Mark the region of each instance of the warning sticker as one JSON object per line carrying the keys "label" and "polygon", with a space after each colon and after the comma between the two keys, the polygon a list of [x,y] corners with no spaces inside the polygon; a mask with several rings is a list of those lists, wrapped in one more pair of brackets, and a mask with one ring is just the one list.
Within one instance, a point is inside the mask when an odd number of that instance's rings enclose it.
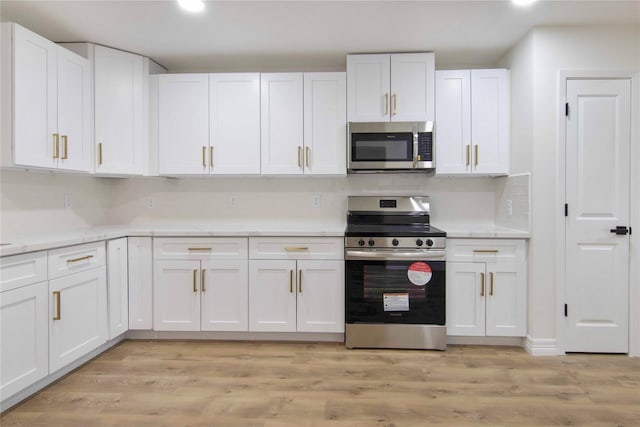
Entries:
{"label": "warning sticker", "polygon": [[413,284],[419,286],[423,286],[427,284],[431,280],[432,276],[432,272],[431,268],[427,263],[423,262],[414,262],[408,267],[408,271],[407,273],[409,281]]}
{"label": "warning sticker", "polygon": [[409,311],[409,293],[383,293],[383,299],[384,311]]}

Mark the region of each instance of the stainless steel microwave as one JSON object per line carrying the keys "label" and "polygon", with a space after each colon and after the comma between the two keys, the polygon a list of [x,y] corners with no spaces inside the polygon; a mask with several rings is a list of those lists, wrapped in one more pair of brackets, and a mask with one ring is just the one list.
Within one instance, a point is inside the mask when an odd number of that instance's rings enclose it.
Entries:
{"label": "stainless steel microwave", "polygon": [[369,172],[429,171],[435,167],[433,144],[433,122],[349,122],[348,129],[348,173]]}

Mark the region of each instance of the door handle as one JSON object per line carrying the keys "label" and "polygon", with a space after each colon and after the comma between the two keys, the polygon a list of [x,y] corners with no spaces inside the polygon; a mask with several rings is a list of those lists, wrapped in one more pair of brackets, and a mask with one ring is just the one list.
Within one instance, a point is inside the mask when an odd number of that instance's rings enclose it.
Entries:
{"label": "door handle", "polygon": [[615,233],[617,235],[624,235],[631,234],[631,227],[621,226],[616,226],[616,228],[610,230],[611,233]]}

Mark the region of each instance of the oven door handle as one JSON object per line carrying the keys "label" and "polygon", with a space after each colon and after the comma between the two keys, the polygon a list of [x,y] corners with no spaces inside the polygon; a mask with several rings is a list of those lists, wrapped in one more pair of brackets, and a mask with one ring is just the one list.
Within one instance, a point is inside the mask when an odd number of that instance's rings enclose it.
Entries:
{"label": "oven door handle", "polygon": [[446,250],[415,250],[411,251],[370,249],[371,250],[351,250],[347,249],[345,252],[345,260],[396,260],[435,261],[446,261]]}

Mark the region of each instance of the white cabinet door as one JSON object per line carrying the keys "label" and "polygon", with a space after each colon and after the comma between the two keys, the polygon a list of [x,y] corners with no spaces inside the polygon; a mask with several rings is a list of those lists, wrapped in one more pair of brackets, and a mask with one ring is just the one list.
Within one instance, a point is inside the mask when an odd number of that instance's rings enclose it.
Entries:
{"label": "white cabinet door", "polygon": [[168,175],[209,174],[209,78],[208,74],[168,74],[159,76],[158,110],[159,122],[159,174]]}
{"label": "white cabinet door", "polygon": [[163,331],[200,331],[200,261],[155,261],[154,266],[153,312],[154,330]]}
{"label": "white cabinet door", "polygon": [[495,264],[487,264],[486,291],[486,336],[526,336],[527,309],[526,268],[526,263],[497,263]]}
{"label": "white cabinet door", "polygon": [[58,55],[57,59],[58,69],[58,100],[57,117],[59,140],[59,161],[57,166],[61,169],[87,172],[91,169],[92,149],[90,121],[90,115],[93,110],[91,103],[91,82],[89,62],[84,58],[62,47],[58,47]]}
{"label": "white cabinet door", "polygon": [[0,294],[0,402],[48,375],[48,283],[45,281],[4,292]]}
{"label": "white cabinet door", "polygon": [[54,135],[57,134],[57,59],[58,47],[48,40],[24,28],[14,24],[5,24],[13,27],[13,134],[13,162],[17,165],[51,168],[55,168],[57,164]]}
{"label": "white cabinet door", "polygon": [[471,138],[473,146],[473,173],[496,175],[505,175],[509,173],[509,128],[510,124],[509,107],[509,72],[505,69],[491,69],[487,70],[471,70]]}
{"label": "white cabinet door", "polygon": [[304,73],[304,174],[321,174],[342,175],[346,174],[346,80],[345,73],[338,72],[334,73]]}
{"label": "white cabinet door", "polygon": [[470,70],[446,70],[444,71],[436,71],[436,87],[435,91],[436,109],[435,131],[436,135],[436,173],[441,174],[467,174],[471,172],[471,79]]}
{"label": "white cabinet door", "polygon": [[129,299],[128,303],[129,309],[129,329],[136,330],[151,330],[153,326],[153,271],[152,248],[152,239],[148,237],[128,237],[128,267]]}
{"label": "white cabinet door", "polygon": [[230,74],[209,74],[210,106],[210,151],[208,159],[212,174],[260,174],[260,75],[256,73],[234,73]]}
{"label": "white cabinet door", "polygon": [[106,271],[104,266],[55,279],[49,281],[49,311],[50,315],[49,328],[49,367],[51,374],[106,342],[108,336],[107,319],[107,306]]}
{"label": "white cabinet door", "polygon": [[102,46],[96,45],[94,50],[95,108],[95,141],[97,153],[96,174],[142,174],[145,163],[144,158],[147,149],[144,128],[147,124],[144,119],[144,77],[143,57],[138,55]]}
{"label": "white cabinet door", "polygon": [[391,121],[434,121],[434,53],[410,53],[408,54],[391,54],[391,98],[390,103]]}
{"label": "white cabinet door", "polygon": [[348,122],[385,122],[390,120],[390,103],[391,99],[390,88],[390,74],[391,70],[389,54],[369,54],[365,55],[347,55],[347,108]]}
{"label": "white cabinet door", "polygon": [[248,261],[244,260],[228,260],[202,261],[201,272],[202,285],[201,290],[201,329],[209,331],[248,331]]}
{"label": "white cabinet door", "polygon": [[296,332],[296,289],[297,285],[296,260],[250,260],[249,265],[249,331],[279,332]]}
{"label": "white cabinet door", "polygon": [[483,284],[483,277],[485,281],[485,263],[471,263],[447,262],[446,283],[446,301],[447,335],[485,336],[485,305],[486,283]]}
{"label": "white cabinet door", "polygon": [[302,73],[269,73],[261,75],[261,171],[263,175],[276,174],[303,174],[303,168],[303,77]]}
{"label": "white cabinet door", "polygon": [[298,261],[297,306],[297,332],[344,332],[344,261]]}
{"label": "white cabinet door", "polygon": [[108,300],[109,338],[110,340],[127,331],[129,323],[128,314],[128,270],[127,237],[107,241],[107,278]]}

